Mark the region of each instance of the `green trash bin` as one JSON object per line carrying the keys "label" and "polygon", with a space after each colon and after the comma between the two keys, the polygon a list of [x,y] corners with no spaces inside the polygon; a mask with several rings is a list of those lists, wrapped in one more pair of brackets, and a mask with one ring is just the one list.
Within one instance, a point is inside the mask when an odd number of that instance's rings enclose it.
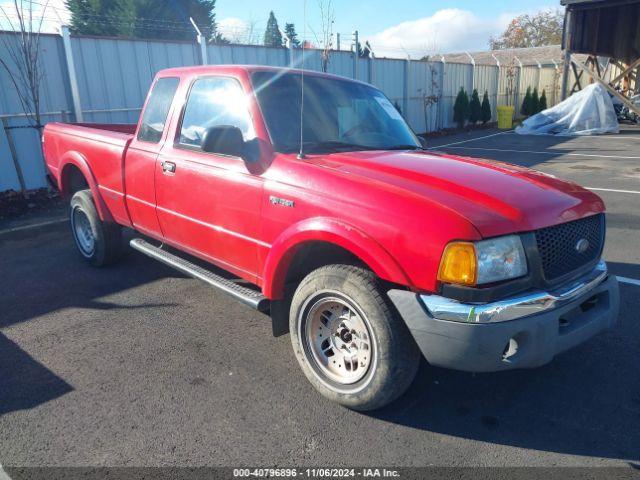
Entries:
{"label": "green trash bin", "polygon": [[513,125],[514,106],[497,106],[498,122],[498,129],[511,129]]}

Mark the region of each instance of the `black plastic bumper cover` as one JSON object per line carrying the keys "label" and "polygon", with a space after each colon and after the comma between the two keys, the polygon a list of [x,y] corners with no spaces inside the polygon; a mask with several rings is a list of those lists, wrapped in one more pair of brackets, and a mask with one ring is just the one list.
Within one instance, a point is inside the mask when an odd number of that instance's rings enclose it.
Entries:
{"label": "black plastic bumper cover", "polygon": [[584,342],[601,331],[612,328],[617,320],[619,309],[619,292],[617,280],[614,276],[609,276],[601,284],[582,296],[556,309],[518,319],[493,323],[465,323],[436,319],[429,314],[418,294],[403,290],[390,290],[388,293],[428,362],[436,366],[472,372],[486,372],[520,368],[531,368],[543,365],[551,361],[555,355]]}

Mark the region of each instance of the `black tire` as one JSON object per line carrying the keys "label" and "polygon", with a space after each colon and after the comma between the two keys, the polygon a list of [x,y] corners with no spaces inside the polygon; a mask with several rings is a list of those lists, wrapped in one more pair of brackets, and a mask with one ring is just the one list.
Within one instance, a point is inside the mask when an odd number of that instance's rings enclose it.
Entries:
{"label": "black tire", "polygon": [[91,191],[87,189],[76,192],[71,199],[69,213],[71,230],[78,251],[83,258],[93,266],[99,267],[108,265],[118,260],[122,254],[122,230],[120,226],[114,223],[102,222],[95,207]]}
{"label": "black tire", "polygon": [[[401,396],[411,384],[417,372],[421,354],[406,325],[388,299],[375,274],[365,269],[349,265],[329,265],[315,270],[302,280],[293,296],[290,313],[290,332],[294,352],[303,371],[310,382],[322,395],[351,409],[365,411],[381,408]],[[359,325],[365,325],[369,343],[362,351],[354,347],[356,361],[348,360],[342,363],[351,363],[350,369],[344,371],[344,375],[354,375],[361,358],[369,352],[368,365],[359,372],[361,379],[345,384],[347,379],[339,377],[342,371],[331,365],[334,357],[345,360],[351,353],[348,347],[346,356],[341,357],[343,345],[337,346],[342,340],[342,334],[337,330],[326,326],[340,323],[343,318],[351,318],[351,313],[338,314],[342,303],[357,316],[361,316]],[[355,330],[349,330],[355,336],[348,335],[347,342],[360,339]],[[325,324],[326,330],[320,325],[316,328],[318,319]],[[323,330],[330,339],[321,339]]]}

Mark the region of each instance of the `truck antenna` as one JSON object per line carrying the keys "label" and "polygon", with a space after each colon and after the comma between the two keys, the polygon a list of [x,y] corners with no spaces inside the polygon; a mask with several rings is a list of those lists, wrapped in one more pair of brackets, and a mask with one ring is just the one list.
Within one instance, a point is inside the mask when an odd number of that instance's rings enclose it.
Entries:
{"label": "truck antenna", "polygon": [[304,0],[303,3],[303,33],[302,50],[301,83],[301,97],[300,120],[300,147],[297,159],[305,159],[304,148],[304,128],[303,124],[304,104],[304,80],[305,66],[304,62],[305,58],[306,28],[306,6],[307,2]]}

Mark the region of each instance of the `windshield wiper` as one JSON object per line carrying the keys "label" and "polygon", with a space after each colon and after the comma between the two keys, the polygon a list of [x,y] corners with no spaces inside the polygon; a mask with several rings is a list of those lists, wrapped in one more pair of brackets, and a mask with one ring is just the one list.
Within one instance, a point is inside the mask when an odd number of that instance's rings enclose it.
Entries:
{"label": "windshield wiper", "polygon": [[[355,151],[375,150],[379,150],[382,148],[337,141],[325,141],[321,142],[306,142],[302,145],[305,152],[312,153],[324,152],[328,153],[332,152]],[[290,153],[298,151],[299,147],[297,146],[292,146],[282,149],[282,153]]]}
{"label": "windshield wiper", "polygon": [[[327,153],[353,151],[365,151],[378,150],[382,151],[389,150],[425,150],[425,148],[414,144],[406,144],[387,146],[370,146],[338,141],[326,141],[322,142],[304,142],[304,151],[308,153]],[[300,147],[294,146],[283,148],[282,153],[292,153],[298,151]]]}
{"label": "windshield wiper", "polygon": [[383,148],[381,149],[384,150],[426,150],[424,147],[416,145],[411,144],[407,144],[405,145],[395,145]]}

